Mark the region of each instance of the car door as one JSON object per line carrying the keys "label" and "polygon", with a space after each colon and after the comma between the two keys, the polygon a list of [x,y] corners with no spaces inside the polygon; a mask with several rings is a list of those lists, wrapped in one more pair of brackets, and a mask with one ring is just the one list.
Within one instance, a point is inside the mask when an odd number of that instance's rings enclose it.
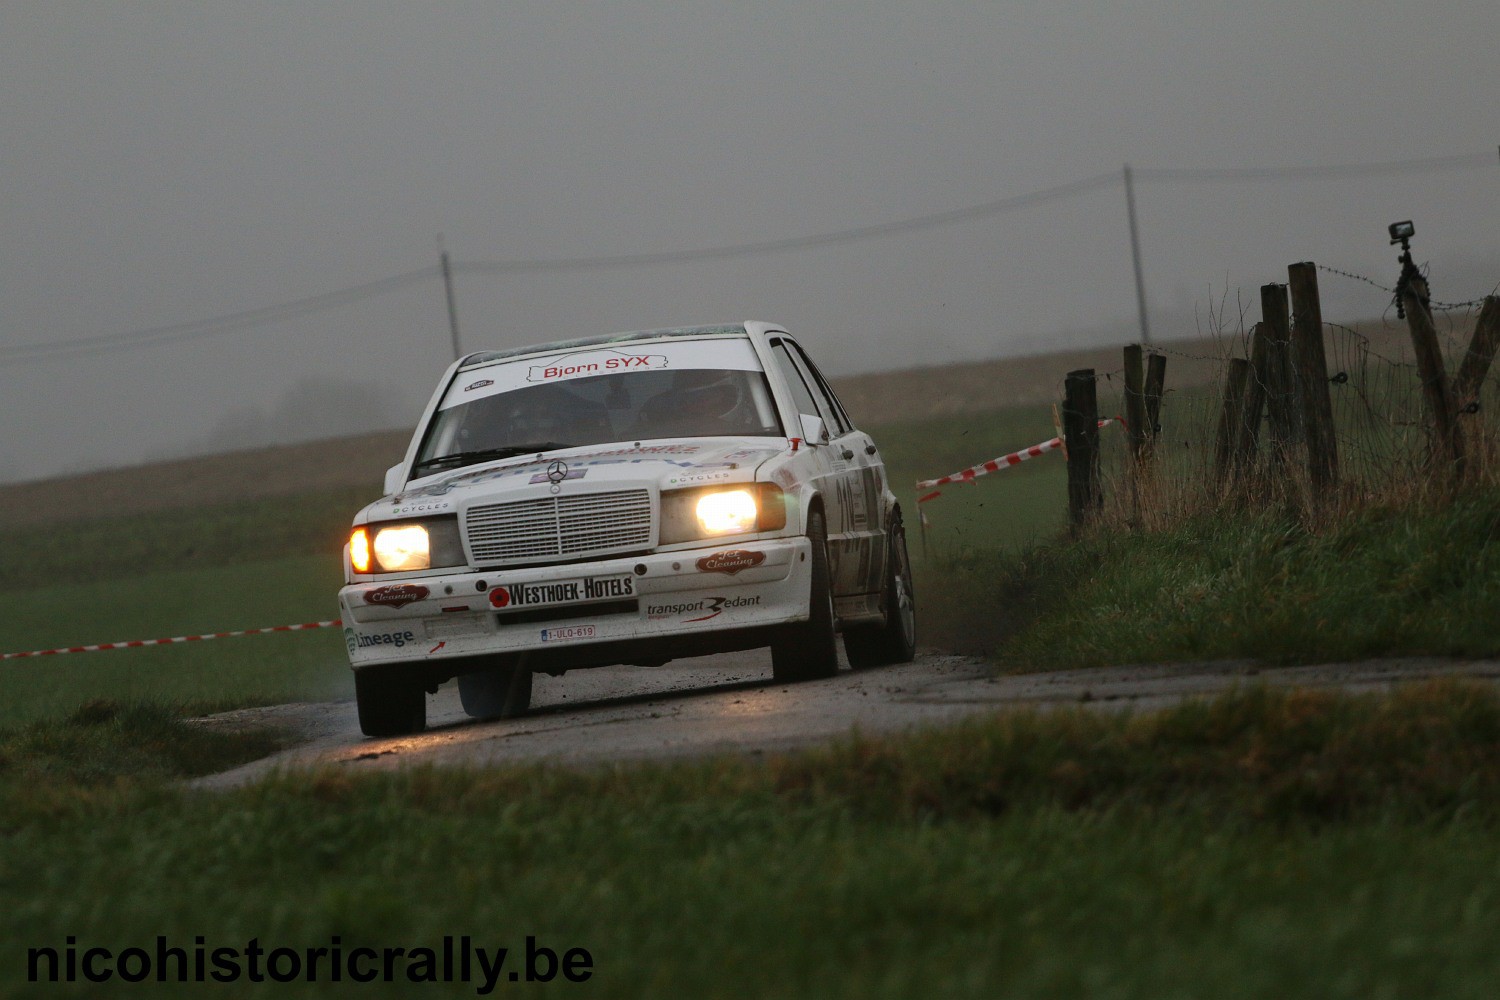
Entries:
{"label": "car door", "polygon": [[814,380],[814,389],[834,413],[840,429],[836,442],[838,458],[850,463],[848,496],[851,519],[850,538],[852,557],[849,564],[848,594],[872,594],[878,599],[884,577],[886,557],[884,511],[885,472],[883,462],[871,438],[855,428],[831,387],[811,358],[794,342],[790,342],[798,360]]}
{"label": "car door", "polygon": [[[830,440],[827,444],[806,442],[803,447],[815,470],[815,485],[824,502],[831,581],[835,597],[847,592],[843,580],[848,572],[849,537],[852,527],[849,496],[852,484],[849,478],[849,467],[834,440],[838,430],[826,401],[819,399],[814,387],[816,383],[798,363],[790,340],[777,337],[769,341],[771,357],[779,373],[791,392],[793,402],[798,413],[817,417],[822,420]],[[800,428],[793,433],[800,435]]]}
{"label": "car door", "polygon": [[[832,495],[828,497],[830,529],[830,565],[835,596],[848,598],[878,590],[876,568],[872,564],[878,554],[874,541],[880,530],[879,494],[871,492],[869,471],[862,461],[869,440],[855,430],[800,346],[789,338],[783,338],[776,349],[797,377],[827,428],[830,440],[823,448],[828,454]],[[836,516],[838,525],[836,532],[833,525]]]}

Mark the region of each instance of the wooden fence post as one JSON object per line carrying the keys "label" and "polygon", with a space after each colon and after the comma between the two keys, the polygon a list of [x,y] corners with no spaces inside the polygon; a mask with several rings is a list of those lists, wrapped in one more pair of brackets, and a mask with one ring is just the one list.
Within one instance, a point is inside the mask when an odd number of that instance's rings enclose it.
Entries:
{"label": "wooden fence post", "polygon": [[1099,480],[1099,438],[1096,382],[1094,369],[1082,369],[1067,373],[1063,414],[1064,433],[1067,452],[1068,485],[1070,523],[1075,530],[1085,524],[1102,505],[1102,492]]}
{"label": "wooden fence post", "polygon": [[1454,402],[1461,408],[1478,402],[1481,389],[1497,349],[1500,345],[1500,297],[1490,295],[1485,300],[1476,324],[1470,344],[1454,382]]}
{"label": "wooden fence post", "polygon": [[1413,276],[1401,285],[1402,305],[1407,317],[1426,406],[1433,430],[1433,457],[1436,463],[1447,468],[1455,481],[1463,478],[1465,467],[1465,452],[1457,420],[1452,387],[1449,382],[1432,319],[1424,300],[1427,296],[1426,281],[1419,276]]}
{"label": "wooden fence post", "polygon": [[1302,402],[1303,432],[1308,448],[1308,469],[1314,489],[1335,485],[1339,478],[1338,462],[1315,264],[1311,261],[1289,265],[1289,288],[1293,313],[1292,348],[1297,390]]}
{"label": "wooden fence post", "polygon": [[1239,435],[1234,447],[1234,464],[1237,472],[1242,472],[1253,465],[1258,447],[1260,426],[1267,395],[1269,381],[1268,372],[1270,360],[1269,332],[1265,323],[1257,323],[1252,330],[1250,359],[1247,380],[1239,422]]}
{"label": "wooden fence post", "polygon": [[1133,458],[1138,462],[1143,458],[1143,451],[1146,440],[1144,380],[1142,347],[1138,345],[1128,345],[1123,350],[1124,374],[1124,394],[1126,429]]}
{"label": "wooden fence post", "polygon": [[1261,287],[1262,323],[1266,333],[1267,357],[1266,372],[1267,394],[1267,415],[1270,434],[1270,453],[1273,467],[1280,470],[1285,468],[1292,447],[1299,441],[1296,398],[1290,358],[1290,325],[1287,289],[1282,285],[1268,284]]}
{"label": "wooden fence post", "polygon": [[1233,358],[1229,362],[1216,441],[1216,475],[1221,483],[1230,480],[1236,463],[1235,452],[1240,436],[1240,426],[1250,362],[1241,358]]}
{"label": "wooden fence post", "polygon": [[1146,431],[1149,441],[1153,446],[1160,432],[1160,411],[1164,390],[1164,380],[1167,357],[1162,354],[1154,353],[1148,357],[1144,391]]}

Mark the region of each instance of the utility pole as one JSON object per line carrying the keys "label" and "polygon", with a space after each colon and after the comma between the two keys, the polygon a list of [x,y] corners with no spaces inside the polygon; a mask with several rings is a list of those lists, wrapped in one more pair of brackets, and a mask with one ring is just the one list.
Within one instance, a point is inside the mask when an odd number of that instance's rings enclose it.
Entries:
{"label": "utility pole", "polygon": [[1124,167],[1123,171],[1136,291],[1137,295],[1141,343],[1148,347],[1152,344],[1149,325],[1148,311],[1142,265],[1132,169],[1128,163]]}
{"label": "utility pole", "polygon": [[440,252],[441,273],[444,281],[453,352],[455,361],[461,357],[460,339],[451,266],[449,256],[443,246],[441,234],[438,238],[438,245]]}

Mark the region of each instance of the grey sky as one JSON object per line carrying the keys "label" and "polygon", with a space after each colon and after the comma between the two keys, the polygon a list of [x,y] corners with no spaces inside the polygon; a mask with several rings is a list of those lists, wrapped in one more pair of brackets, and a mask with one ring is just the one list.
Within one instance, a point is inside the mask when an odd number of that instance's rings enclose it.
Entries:
{"label": "grey sky", "polygon": [[[1392,176],[1212,183],[1144,179],[1138,186],[1146,274],[1158,337],[1186,336],[1211,301],[1284,278],[1286,263],[1307,259],[1393,281],[1396,272],[1384,225],[1411,216],[1439,299],[1472,299],[1500,282],[1500,75],[1492,62],[1500,9],[1492,0],[1334,3],[1127,2],[607,3],[4,3],[0,20],[0,478],[28,478],[188,450],[299,426],[314,435],[409,421],[451,355],[440,283],[426,279],[351,305],[178,344],[19,362],[4,349],[146,329],[284,302],[434,265],[438,233],[458,263],[665,252],[808,236],[958,209],[1134,166],[1140,168],[1334,165],[1490,152],[1491,162],[1461,170]],[[731,260],[510,275],[461,273],[456,293],[466,349],[630,329],[754,317],[791,324],[836,374],[1135,339],[1135,309],[1122,190],[1113,184],[1068,199],[919,232]],[[1377,289],[1325,277],[1325,315],[1333,319],[1378,316],[1386,303]]]}

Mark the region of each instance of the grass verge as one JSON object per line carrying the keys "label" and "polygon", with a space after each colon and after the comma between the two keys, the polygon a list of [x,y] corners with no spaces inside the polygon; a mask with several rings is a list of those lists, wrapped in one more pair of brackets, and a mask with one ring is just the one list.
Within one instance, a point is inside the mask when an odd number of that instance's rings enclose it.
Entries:
{"label": "grass verge", "polygon": [[1275,513],[1199,514],[1160,531],[1116,532],[1105,529],[1022,553],[974,552],[949,560],[927,578],[922,609],[929,642],[939,637],[958,649],[986,653],[1015,668],[1073,667],[1123,663],[1247,657],[1273,663],[1336,661],[1400,654],[1483,657],[1500,654],[1500,547],[1493,544],[1500,529],[1500,489],[1475,490],[1441,507],[1410,504],[1356,509],[1335,527],[1312,531],[1297,517]]}
{"label": "grass verge", "polygon": [[[3,830],[0,989],[23,996],[26,947],[153,946],[158,934],[182,944],[289,946],[436,946],[446,934],[521,950],[528,934],[554,949],[586,947],[594,963],[589,983],[527,984],[536,995],[645,996],[993,997],[1030,995],[1360,997],[1375,995],[1487,996],[1500,969],[1491,934],[1500,904],[1500,698],[1490,686],[1430,683],[1386,698],[1250,691],[1141,718],[1073,711],[999,716],[905,738],[847,740],[831,748],[758,762],[735,759],[577,771],[541,768],[417,771],[362,777],[332,769],[212,796],[163,784],[204,754],[170,747],[189,728],[146,712],[109,710],[0,737]],[[155,760],[146,777],[122,777],[100,750],[71,751],[73,745],[133,747]],[[238,983],[236,995],[338,995],[348,984]],[[412,984],[361,986],[362,996],[411,996]],[[475,985],[419,986],[434,995],[475,995]],[[36,988],[36,995],[83,995],[60,984]]]}

